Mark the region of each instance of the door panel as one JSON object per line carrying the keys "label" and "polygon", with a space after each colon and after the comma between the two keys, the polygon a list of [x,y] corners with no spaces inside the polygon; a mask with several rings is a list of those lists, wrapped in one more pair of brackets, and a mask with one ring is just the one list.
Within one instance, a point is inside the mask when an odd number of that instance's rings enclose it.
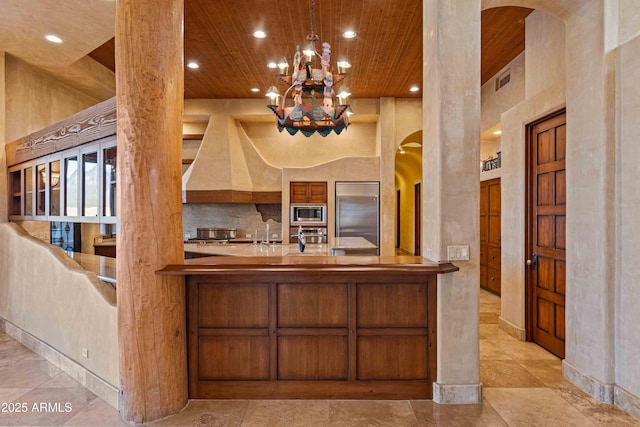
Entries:
{"label": "door panel", "polygon": [[565,163],[566,139],[566,116],[564,112],[529,126],[528,138],[527,183],[528,192],[527,223],[527,258],[531,261],[527,275],[527,337],[560,357],[564,357],[565,347],[565,290],[566,270],[565,259],[566,237],[566,184]]}
{"label": "door panel", "polygon": [[480,284],[481,287],[499,295],[501,292],[501,281],[500,279],[501,269],[501,194],[500,178],[480,182],[480,263],[481,267]]}

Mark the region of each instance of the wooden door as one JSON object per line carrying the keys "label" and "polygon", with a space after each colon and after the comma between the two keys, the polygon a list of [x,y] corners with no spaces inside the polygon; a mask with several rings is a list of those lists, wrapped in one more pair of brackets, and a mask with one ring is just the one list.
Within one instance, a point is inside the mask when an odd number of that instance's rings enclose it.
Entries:
{"label": "wooden door", "polygon": [[565,287],[566,273],[565,250],[566,200],[565,156],[566,140],[566,113],[562,112],[529,126],[528,139],[528,172],[527,271],[528,338],[563,359],[565,352]]}
{"label": "wooden door", "polygon": [[500,178],[480,182],[480,287],[487,290],[501,296],[501,193]]}
{"label": "wooden door", "polygon": [[421,254],[420,244],[421,244],[421,183],[416,183],[414,187],[414,256],[420,256]]}

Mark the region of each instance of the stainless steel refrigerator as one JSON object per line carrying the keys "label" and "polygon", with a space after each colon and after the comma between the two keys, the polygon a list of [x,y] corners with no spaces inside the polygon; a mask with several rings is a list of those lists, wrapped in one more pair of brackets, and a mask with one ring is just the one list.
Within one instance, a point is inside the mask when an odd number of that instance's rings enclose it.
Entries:
{"label": "stainless steel refrigerator", "polygon": [[[379,247],[379,182],[363,182],[336,182],[336,202],[335,206],[336,212],[335,218],[336,222],[336,237],[348,237],[357,236],[362,237]],[[374,254],[379,255],[379,249]]]}

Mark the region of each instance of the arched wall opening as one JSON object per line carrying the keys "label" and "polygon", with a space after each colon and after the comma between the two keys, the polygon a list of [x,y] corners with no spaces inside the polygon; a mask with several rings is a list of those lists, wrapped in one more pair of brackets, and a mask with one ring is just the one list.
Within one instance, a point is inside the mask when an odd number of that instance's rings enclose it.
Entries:
{"label": "arched wall opening", "polygon": [[405,255],[416,255],[416,236],[419,236],[417,242],[419,246],[421,236],[420,222],[416,223],[416,185],[419,185],[418,192],[422,183],[422,131],[416,131],[403,139],[396,151],[395,160],[395,179],[396,201],[395,230],[396,252]]}

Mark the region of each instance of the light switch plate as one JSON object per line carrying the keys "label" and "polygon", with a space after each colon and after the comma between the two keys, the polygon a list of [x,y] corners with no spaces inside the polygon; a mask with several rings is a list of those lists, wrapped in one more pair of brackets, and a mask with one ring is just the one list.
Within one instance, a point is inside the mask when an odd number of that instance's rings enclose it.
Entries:
{"label": "light switch plate", "polygon": [[447,246],[448,256],[449,261],[469,261],[469,245],[451,245]]}

